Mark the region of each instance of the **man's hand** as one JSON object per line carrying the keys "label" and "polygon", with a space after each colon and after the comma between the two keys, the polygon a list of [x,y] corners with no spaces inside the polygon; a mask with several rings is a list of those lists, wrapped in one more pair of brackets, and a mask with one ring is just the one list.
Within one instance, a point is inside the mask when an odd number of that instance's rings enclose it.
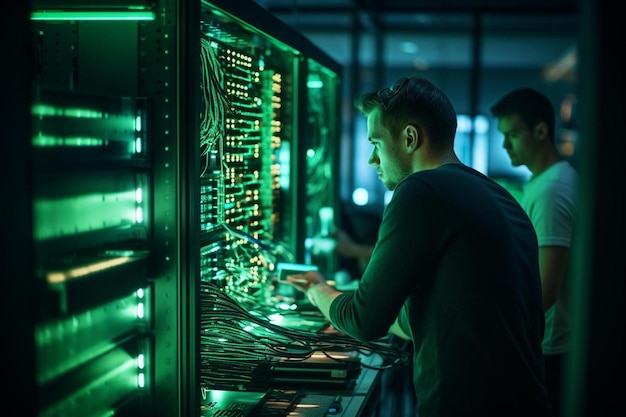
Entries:
{"label": "man's hand", "polygon": [[317,271],[312,270],[304,273],[288,275],[286,278],[286,282],[290,284],[299,290],[306,293],[311,287],[318,284],[327,282],[326,281],[323,275]]}
{"label": "man's hand", "polygon": [[313,270],[300,274],[288,275],[285,281],[297,289],[305,293],[311,304],[318,307],[327,319],[331,302],[341,293],[329,285],[327,283],[323,275],[317,271]]}

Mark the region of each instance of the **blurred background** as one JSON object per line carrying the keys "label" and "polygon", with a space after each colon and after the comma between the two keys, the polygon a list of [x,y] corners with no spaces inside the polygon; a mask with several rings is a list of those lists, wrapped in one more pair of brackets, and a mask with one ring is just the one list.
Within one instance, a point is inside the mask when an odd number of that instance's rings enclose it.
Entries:
{"label": "blurred background", "polygon": [[390,85],[397,78],[404,75],[416,75],[428,78],[448,94],[456,108],[459,118],[456,146],[458,154],[464,162],[499,181],[515,194],[528,175],[526,167],[513,167],[501,146],[502,140],[489,113],[489,107],[501,96],[510,90],[521,87],[531,87],[540,90],[552,100],[557,112],[558,139],[562,153],[577,166],[577,69],[579,22],[578,2],[574,0],[533,0],[522,2],[505,2],[493,0],[472,1],[352,0],[255,0],[264,8],[305,36],[342,66],[342,84],[340,172],[341,176],[339,187],[341,201],[362,207],[366,211],[380,212],[389,197],[372,168],[366,164],[370,149],[366,136],[365,119],[355,112],[351,101],[361,93]]}

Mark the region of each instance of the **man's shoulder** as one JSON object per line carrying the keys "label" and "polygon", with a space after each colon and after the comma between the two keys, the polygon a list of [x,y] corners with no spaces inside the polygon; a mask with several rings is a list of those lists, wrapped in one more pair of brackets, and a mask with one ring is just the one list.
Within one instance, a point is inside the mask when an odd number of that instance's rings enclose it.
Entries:
{"label": "man's shoulder", "polygon": [[578,170],[567,158],[558,162],[553,165],[554,174],[555,178],[563,180],[573,181],[577,181],[579,176]]}

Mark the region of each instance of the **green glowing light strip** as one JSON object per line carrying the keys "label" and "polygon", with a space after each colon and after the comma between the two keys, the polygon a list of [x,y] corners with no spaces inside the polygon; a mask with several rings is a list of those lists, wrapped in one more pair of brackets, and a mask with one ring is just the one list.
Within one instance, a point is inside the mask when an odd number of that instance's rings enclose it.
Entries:
{"label": "green glowing light strip", "polygon": [[155,13],[152,11],[141,11],[135,10],[137,11],[36,11],[31,13],[31,20],[138,20],[155,20]]}
{"label": "green glowing light strip", "polygon": [[46,135],[40,135],[32,138],[32,145],[38,147],[56,147],[60,146],[73,147],[92,147],[96,146],[99,147],[105,145],[105,141],[101,138],[83,137],[58,137]]}
{"label": "green glowing light strip", "polygon": [[87,108],[67,108],[59,107],[43,104],[34,104],[31,108],[31,114],[36,116],[43,117],[47,116],[52,117],[84,118],[103,118],[105,115],[100,111]]}

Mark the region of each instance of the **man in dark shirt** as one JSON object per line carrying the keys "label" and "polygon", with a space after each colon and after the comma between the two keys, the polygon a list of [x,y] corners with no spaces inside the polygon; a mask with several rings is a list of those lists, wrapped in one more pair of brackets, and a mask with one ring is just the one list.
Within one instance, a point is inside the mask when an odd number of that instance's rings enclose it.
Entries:
{"label": "man in dark shirt", "polygon": [[356,291],[343,293],[328,285],[320,273],[312,271],[287,277],[295,287],[304,292],[337,329],[359,340],[371,341],[391,333],[412,341],[416,412],[420,417],[499,416],[550,416],[545,389],[541,348],[544,326],[537,240],[532,224],[522,208],[506,190],[484,175],[460,162],[454,151],[453,143],[457,124],[456,113],[447,96],[426,79],[400,78],[392,87],[365,94],[356,105],[367,118],[368,138],[373,147],[368,162],[374,167],[385,187],[395,192],[384,212],[377,242]]}

